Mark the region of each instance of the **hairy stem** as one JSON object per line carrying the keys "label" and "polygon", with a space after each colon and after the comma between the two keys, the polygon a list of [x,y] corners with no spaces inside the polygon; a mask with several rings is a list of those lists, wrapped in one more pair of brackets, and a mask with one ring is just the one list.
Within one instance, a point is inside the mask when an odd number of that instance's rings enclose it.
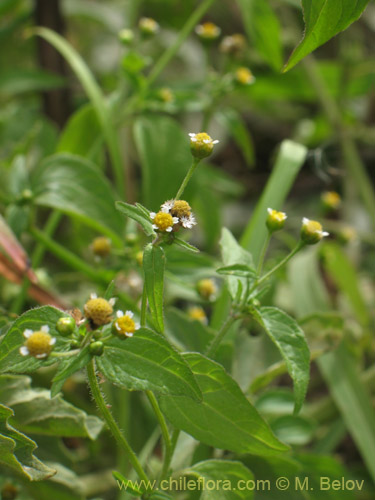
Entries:
{"label": "hairy stem", "polygon": [[180,199],[184,191],[194,172],[200,161],[200,159],[196,158],[194,158],[193,162],[181,185],[177,193],[175,198],[176,200]]}
{"label": "hairy stem", "polygon": [[94,399],[105,421],[113,436],[127,457],[137,473],[140,479],[144,480],[148,485],[149,479],[146,474],[137,457],[124,436],[121,432],[113,416],[107,406],[99,386],[95,371],[95,363],[93,358],[87,366],[87,372],[90,388]]}

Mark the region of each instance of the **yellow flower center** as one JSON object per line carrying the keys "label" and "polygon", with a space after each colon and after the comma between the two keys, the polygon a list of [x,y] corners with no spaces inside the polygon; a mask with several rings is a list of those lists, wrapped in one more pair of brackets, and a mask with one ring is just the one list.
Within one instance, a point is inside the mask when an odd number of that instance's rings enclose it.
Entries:
{"label": "yellow flower center", "polygon": [[236,78],[239,83],[245,85],[250,84],[254,79],[254,77],[252,73],[248,68],[242,67],[236,71]]}
{"label": "yellow flower center", "polygon": [[206,22],[201,25],[201,26],[199,30],[199,35],[205,38],[215,38],[219,36],[220,32],[220,28],[213,23],[211,22]]}
{"label": "yellow flower center", "polygon": [[93,240],[92,247],[93,254],[103,257],[107,256],[110,253],[111,249],[111,242],[108,238],[104,237],[98,237]]}
{"label": "yellow flower center", "polygon": [[270,214],[270,218],[272,218],[272,220],[277,220],[275,221],[281,222],[285,220],[285,214],[276,210],[272,210],[272,211]]}
{"label": "yellow flower center", "polygon": [[188,316],[192,319],[200,321],[204,323],[207,321],[207,318],[204,310],[200,307],[191,307],[188,312]]}
{"label": "yellow flower center", "polygon": [[168,228],[173,226],[173,218],[171,214],[162,212],[158,212],[155,217],[153,221],[160,231],[166,231],[167,229]]}
{"label": "yellow flower center", "polygon": [[29,355],[36,357],[42,355],[49,355],[53,346],[49,344],[51,341],[51,337],[48,333],[40,331],[35,332],[26,340],[25,345],[29,351]]}
{"label": "yellow flower center", "polygon": [[110,303],[106,300],[102,298],[93,298],[88,301],[85,305],[84,310],[86,317],[92,321],[96,326],[100,326],[109,323],[111,320],[111,316],[113,312],[113,309]]}
{"label": "yellow flower center", "polygon": [[116,328],[118,334],[122,335],[126,335],[126,333],[134,333],[135,331],[135,323],[132,318],[131,319],[128,315],[124,315],[116,320],[115,324]]}
{"label": "yellow flower center", "polygon": [[337,208],[340,204],[341,203],[341,199],[340,195],[336,192],[332,191],[327,192],[323,193],[322,198],[323,203],[329,207],[333,208]]}
{"label": "yellow flower center", "polygon": [[323,231],[322,225],[319,222],[310,220],[305,226],[305,231],[310,234],[314,234],[319,233]]}
{"label": "yellow flower center", "polygon": [[189,217],[191,214],[191,208],[188,202],[187,202],[183,200],[176,200],[173,205],[171,212],[172,215],[180,218],[183,217]]}
{"label": "yellow flower center", "polygon": [[217,290],[215,282],[211,279],[204,279],[199,281],[197,286],[199,294],[205,299],[209,299],[213,296],[214,296]]}

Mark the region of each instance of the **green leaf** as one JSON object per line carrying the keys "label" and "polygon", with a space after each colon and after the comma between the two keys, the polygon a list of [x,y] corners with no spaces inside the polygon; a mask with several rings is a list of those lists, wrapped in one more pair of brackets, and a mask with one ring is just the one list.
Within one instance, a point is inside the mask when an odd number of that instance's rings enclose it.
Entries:
{"label": "green leaf", "polygon": [[254,268],[244,264],[233,264],[233,265],[222,267],[217,269],[216,272],[219,274],[223,275],[243,277],[253,279],[255,279],[257,275],[256,271]]}
{"label": "green leaf", "polygon": [[47,366],[57,362],[56,358],[51,358],[44,360],[39,360],[35,358],[21,355],[19,352],[20,347],[24,344],[25,340],[23,333],[27,328],[37,332],[44,325],[48,325],[50,329],[50,335],[57,340],[53,350],[59,352],[70,350],[70,342],[66,339],[60,336],[55,327],[57,320],[66,314],[62,311],[50,306],[42,306],[42,307],[29,310],[18,318],[10,327],[0,343],[0,373],[7,372],[19,373],[26,372],[31,372],[42,366]]}
{"label": "green leaf", "polygon": [[246,488],[246,484],[253,484],[254,477],[250,470],[240,462],[227,460],[217,460],[213,459],[197,463],[188,469],[183,471],[187,475],[192,475],[196,477],[204,479],[207,485],[207,481],[213,482],[219,486],[213,490],[204,488],[199,500],[216,500],[220,494],[220,500],[251,500],[253,497],[253,492],[248,488]]}
{"label": "green leaf", "polygon": [[375,482],[375,414],[370,395],[365,388],[360,378],[355,361],[348,351],[342,343],[336,351],[324,355],[317,360],[318,365],[329,388],[335,403],[342,415],[346,425],[358,448],[372,478]]}
{"label": "green leaf", "polygon": [[124,181],[123,166],[116,131],[113,125],[109,111],[100,87],[85,62],[75,50],[63,37],[47,28],[42,27],[38,28],[33,28],[31,32],[43,38],[56,48],[69,63],[90,99],[95,110],[105,138],[111,158],[116,178],[118,188],[121,194],[123,191]]}
{"label": "green leaf", "polygon": [[107,235],[118,245],[123,244],[119,235],[123,230],[123,220],[115,208],[115,201],[111,187],[106,179],[91,162],[80,157],[67,154],[57,154],[45,160],[34,170],[31,180],[31,187],[35,197],[36,204],[55,208],[66,214],[76,217],[91,227],[102,233]]}
{"label": "green leaf", "polygon": [[159,402],[162,410],[173,425],[189,434],[199,441],[218,448],[230,450],[237,453],[250,453],[258,455],[267,455],[285,451],[289,448],[275,438],[268,425],[246,398],[237,384],[226,372],[221,365],[196,353],[189,353],[182,355],[189,364],[195,376],[203,395],[203,402],[196,402],[183,395],[178,397],[170,396],[159,396]]}
{"label": "green leaf", "polygon": [[91,356],[89,352],[89,345],[84,348],[76,355],[74,355],[67,359],[61,361],[57,372],[52,380],[51,393],[51,397],[56,396],[61,390],[66,380],[79,370],[83,368],[88,364],[91,359]]}
{"label": "green leaf", "polygon": [[372,321],[371,316],[361,291],[358,279],[358,272],[340,247],[334,243],[325,243],[321,250],[323,258],[323,265],[326,270],[333,279],[336,285],[340,290],[347,297],[351,307],[359,322],[364,328],[368,328]]}
{"label": "green leaf", "polygon": [[57,153],[68,153],[89,158],[96,149],[98,145],[102,143],[102,132],[97,115],[93,106],[88,104],[78,109],[69,119],[60,136],[57,148]]}
{"label": "green leaf", "polygon": [[[224,268],[241,265],[250,269],[253,268],[253,260],[251,254],[243,248],[242,248],[228,229],[223,228],[220,243],[222,259],[224,266]],[[239,293],[246,290],[251,283],[251,279],[244,277],[239,278],[234,275],[226,278],[228,289],[233,299],[235,299]]]}
{"label": "green leaf", "polygon": [[188,134],[184,133],[176,121],[166,116],[150,116],[138,118],[134,127],[134,136],[142,167],[142,198],[145,205],[156,211],[163,202],[174,197],[192,161],[189,145]]}
{"label": "green leaf", "polygon": [[186,395],[188,400],[201,398],[200,390],[188,365],[178,352],[174,349],[164,337],[146,328],[140,328],[132,337],[125,340],[114,338],[106,342],[103,355],[96,358],[98,368],[108,380],[115,384],[130,390],[151,390],[163,394]]}
{"label": "green leaf", "polygon": [[241,114],[236,111],[236,110],[228,108],[219,112],[216,116],[219,122],[223,125],[239,147],[244,157],[246,162],[249,167],[254,167],[255,163],[255,150],[253,140]]}
{"label": "green leaf", "polygon": [[293,380],[294,385],[295,403],[295,413],[298,413],[302,406],[307,390],[309,378],[310,356],[310,352],[303,332],[296,321],[284,312],[274,307],[262,307],[254,311],[254,317],[263,327],[268,335],[278,348],[287,365],[288,371]]}
{"label": "green leaf", "polygon": [[282,52],[280,26],[278,19],[267,1],[263,0],[237,0],[241,9],[246,31],[249,37],[259,53],[264,59],[274,70],[279,71],[282,65]]}
{"label": "green leaf", "polygon": [[152,226],[152,223],[149,214],[146,215],[140,207],[133,205],[128,204],[120,201],[121,202],[116,202],[116,206],[117,210],[124,214],[128,217],[134,220],[139,224],[140,224],[144,231],[147,236],[155,236],[155,232]]}
{"label": "green leaf", "polygon": [[194,253],[199,253],[200,251],[198,248],[193,245],[190,244],[184,240],[180,238],[176,237],[174,237],[173,242],[184,249]]}
{"label": "green leaf", "polygon": [[255,264],[257,264],[268,233],[265,222],[267,217],[267,208],[271,208],[280,210],[291,188],[294,181],[306,158],[307,150],[303,145],[287,140],[282,142],[275,166],[248,225],[245,230],[241,240],[241,245],[251,252]]}
{"label": "green leaf", "polygon": [[5,467],[21,475],[25,478],[31,481],[37,481],[49,478],[54,475],[56,471],[45,465],[36,458],[33,453],[37,447],[36,443],[26,436],[15,429],[8,423],[8,419],[13,416],[13,411],[5,406],[0,404],[0,465]]}
{"label": "green leaf", "polygon": [[39,92],[59,88],[65,84],[65,79],[55,74],[40,70],[26,69],[11,70],[13,71],[2,72],[0,79],[0,93],[7,94],[13,96],[25,93]]}
{"label": "green leaf", "polygon": [[284,415],[271,422],[271,427],[277,437],[284,442],[296,446],[300,446],[307,445],[313,439],[315,431],[315,425],[309,420],[301,416],[289,415]]}
{"label": "green leaf", "polygon": [[165,266],[165,257],[164,250],[160,247],[149,244],[144,248],[143,259],[143,267],[145,278],[145,283],[149,307],[152,317],[156,324],[159,332],[164,332],[163,305],[164,274]]}
{"label": "green leaf", "polygon": [[169,331],[175,340],[180,344],[182,344],[184,350],[203,353],[214,338],[215,332],[201,322],[190,318],[178,309],[170,309],[167,311],[166,318],[167,326]]}
{"label": "green leaf", "polygon": [[103,424],[100,419],[94,416],[89,416],[83,411],[64,401],[61,396],[51,398],[50,391],[43,389],[35,389],[31,388],[31,381],[30,377],[17,375],[0,375],[0,398],[8,407],[12,408],[14,415],[11,419],[13,425],[22,432],[27,433],[49,436],[70,437],[88,437],[94,441],[102,430]]}
{"label": "green leaf", "polygon": [[337,0],[333,1],[321,0],[302,0],[305,28],[303,39],[293,52],[283,70],[288,71],[307,55],[336,35],[347,28],[351,24],[358,19],[368,4],[369,0]]}

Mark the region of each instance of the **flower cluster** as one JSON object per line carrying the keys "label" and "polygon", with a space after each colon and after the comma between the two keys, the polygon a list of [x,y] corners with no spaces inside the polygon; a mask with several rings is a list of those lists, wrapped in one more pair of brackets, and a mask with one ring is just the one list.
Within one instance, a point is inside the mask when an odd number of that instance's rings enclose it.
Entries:
{"label": "flower cluster", "polygon": [[182,227],[190,230],[196,223],[194,215],[189,204],[184,200],[169,200],[162,204],[159,213],[151,212],[150,217],[153,222],[153,228],[158,231],[171,233],[170,232],[179,230]]}

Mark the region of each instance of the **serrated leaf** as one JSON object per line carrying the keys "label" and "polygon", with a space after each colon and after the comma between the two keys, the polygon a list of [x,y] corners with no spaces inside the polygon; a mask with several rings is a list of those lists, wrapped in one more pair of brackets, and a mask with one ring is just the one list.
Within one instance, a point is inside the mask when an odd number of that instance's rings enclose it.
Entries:
{"label": "serrated leaf", "polygon": [[359,18],[369,2],[369,0],[336,0],[332,1],[322,0],[302,0],[305,28],[303,39],[293,52],[285,66],[284,71],[288,71],[307,55],[336,35],[347,28],[351,24]]}
{"label": "serrated leaf", "polygon": [[143,267],[145,279],[145,283],[149,307],[153,319],[159,332],[164,332],[163,305],[164,278],[165,262],[165,255],[164,250],[160,247],[149,244],[144,248],[143,259]]}
{"label": "serrated leaf", "polygon": [[123,202],[116,202],[116,206],[117,210],[124,214],[128,217],[134,220],[139,224],[140,224],[144,231],[147,236],[152,236],[156,234],[152,226],[152,223],[149,214],[146,215],[143,209],[138,206],[131,205],[127,203]]}
{"label": "serrated leaf", "polygon": [[91,162],[78,156],[67,154],[58,154],[44,160],[33,172],[31,178],[31,188],[34,194],[34,202],[38,205],[51,207],[59,210],[64,213],[77,218],[100,232],[107,235],[117,244],[122,245],[120,235],[123,229],[123,221],[115,206],[115,200],[112,189],[108,181]]}
{"label": "serrated leaf", "polygon": [[252,484],[254,477],[250,470],[243,464],[237,461],[223,460],[217,460],[213,459],[200,462],[195,464],[190,468],[183,471],[185,474],[204,479],[207,485],[207,481],[212,481],[218,485],[214,490],[204,488],[200,496],[200,500],[216,500],[220,494],[220,500],[251,500],[253,497],[253,492],[248,488],[246,488],[246,484]]}
{"label": "serrated leaf", "polygon": [[5,372],[21,373],[24,372],[31,372],[42,366],[47,366],[57,362],[57,358],[52,358],[41,360],[28,356],[24,356],[19,353],[19,348],[24,344],[25,340],[23,333],[26,328],[35,331],[39,330],[44,325],[48,325],[50,329],[50,335],[57,339],[53,350],[59,352],[70,350],[70,342],[66,339],[60,336],[55,327],[57,320],[66,315],[63,311],[50,306],[42,306],[28,311],[19,317],[10,327],[0,343],[0,373]]}
{"label": "serrated leaf", "polygon": [[78,354],[74,355],[67,359],[60,362],[59,367],[55,375],[52,380],[51,391],[51,396],[53,397],[57,395],[61,390],[66,380],[79,370],[83,368],[88,364],[91,359],[91,356],[89,352],[89,346],[84,347]]}
{"label": "serrated leaf", "polygon": [[106,342],[103,355],[96,358],[98,368],[108,380],[115,384],[130,390],[150,390],[163,394],[186,395],[188,400],[201,399],[201,393],[193,374],[185,360],[169,343],[164,337],[146,328],[140,328],[132,337],[125,340],[114,338]]}
{"label": "serrated leaf", "polygon": [[[249,268],[253,268],[253,262],[251,254],[248,251],[241,247],[232,234],[227,228],[223,228],[220,243],[222,259],[225,268],[226,267],[236,265],[243,265]],[[242,290],[246,292],[247,286],[251,284],[251,279],[243,277],[239,278],[235,276],[228,276],[227,281],[228,289],[233,299],[234,299],[238,296],[240,287],[242,287],[241,294],[242,296]]]}
{"label": "serrated leaf", "polygon": [[13,416],[13,411],[0,403],[0,464],[21,475],[31,481],[37,481],[49,478],[54,475],[56,471],[50,468],[37,459],[33,453],[37,447],[36,443],[29,438],[12,427],[8,422],[9,418]]}
{"label": "serrated leaf", "polygon": [[63,400],[61,396],[51,398],[50,390],[42,389],[35,389],[31,387],[31,381],[30,377],[18,375],[0,375],[0,399],[13,410],[14,414],[11,420],[15,427],[22,432],[27,433],[50,436],[69,437],[88,437],[95,440],[104,425],[98,417],[88,415],[83,411]]}
{"label": "serrated leaf", "polygon": [[288,450],[288,448],[275,437],[268,425],[246,398],[237,384],[225,371],[221,365],[197,353],[187,353],[182,356],[189,364],[195,376],[203,395],[203,402],[196,402],[184,396],[160,396],[159,401],[162,411],[174,426],[189,434],[199,441],[214,447],[230,450],[237,453],[250,453],[258,455],[270,455]]}
{"label": "serrated leaf", "polygon": [[289,373],[294,382],[295,406],[295,413],[298,413],[302,406],[307,390],[309,378],[310,356],[310,352],[303,332],[296,321],[284,312],[274,307],[262,307],[254,311],[254,317],[263,327],[271,339],[276,345],[285,361]]}

